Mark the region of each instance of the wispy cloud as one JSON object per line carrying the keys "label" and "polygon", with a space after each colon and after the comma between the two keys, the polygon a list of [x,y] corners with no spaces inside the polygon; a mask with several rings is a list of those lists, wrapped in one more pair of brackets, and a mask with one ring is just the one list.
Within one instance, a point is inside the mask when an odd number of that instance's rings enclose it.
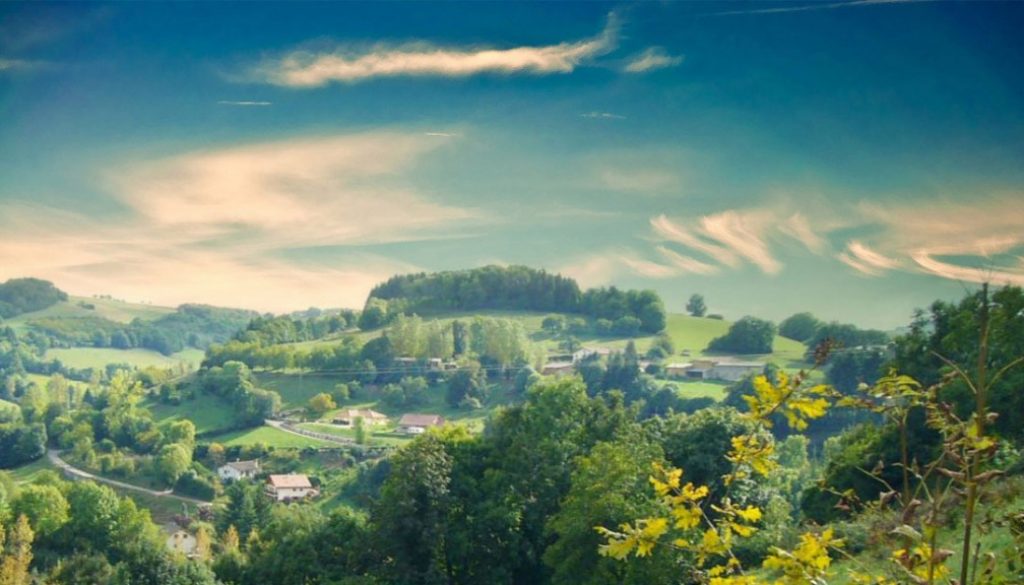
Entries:
{"label": "wispy cloud", "polygon": [[234,106],[247,107],[262,107],[271,106],[273,102],[265,101],[242,101],[222,100],[217,102],[220,105]]}
{"label": "wispy cloud", "polygon": [[755,14],[773,14],[836,9],[893,4],[925,2],[931,0],[851,0],[840,2],[823,2],[806,4],[777,6],[768,8],[746,9],[718,12],[710,14],[710,16],[721,16]]}
{"label": "wispy cloud", "polygon": [[[477,226],[487,218],[477,210],[443,205],[408,187],[408,174],[414,165],[447,142],[415,133],[375,132],[361,134],[298,138],[192,152],[165,159],[125,164],[108,174],[104,188],[126,208],[114,221],[50,208],[5,205],[0,246],[0,276],[35,274],[81,292],[109,292],[126,297],[173,304],[198,299],[221,304],[280,311],[302,308],[310,303],[359,305],[371,285],[393,273],[419,268],[386,258],[356,251],[328,264],[304,260],[299,250],[329,246],[363,246],[367,244],[458,237],[465,232],[460,227]],[[173,281],[174,287],[158,286]],[[302,290],[301,300],[293,291]]]}
{"label": "wispy cloud", "polygon": [[[829,235],[856,233],[864,235],[844,241],[841,251],[832,256],[861,275],[877,277],[896,271],[916,273],[972,282],[1017,283],[1024,281],[1024,262],[1017,257],[1024,252],[1024,197],[1017,193],[976,197],[968,202],[934,197],[906,200],[900,203],[878,202],[835,204],[830,208],[805,204],[806,211],[792,212],[792,206],[783,202],[758,208],[725,210],[697,218],[673,219],[661,214],[650,219],[654,239],[673,245],[656,245],[655,251],[684,272],[707,273],[708,268],[739,268],[746,262],[768,274],[778,274],[784,266],[778,255],[785,250],[774,246],[782,239],[794,239],[812,253],[823,255],[830,246]],[[695,256],[686,256],[676,252],[681,245]]]}
{"label": "wispy cloud", "polygon": [[853,240],[848,243],[845,250],[837,255],[838,259],[862,274],[870,276],[879,276],[885,272],[899,267],[899,262],[876,251],[859,241]]}
{"label": "wispy cloud", "polygon": [[596,119],[603,119],[608,120],[612,119],[619,120],[626,119],[626,116],[616,114],[608,112],[598,111],[592,111],[581,114],[581,117],[585,118]]}
{"label": "wispy cloud", "polygon": [[48,61],[8,58],[0,57],[0,72],[21,72],[34,71],[44,69],[53,68],[54,64]]}
{"label": "wispy cloud", "polygon": [[629,63],[625,66],[624,71],[630,73],[642,73],[665,68],[677,66],[683,62],[684,56],[671,56],[663,47],[651,47],[630,59]]}
{"label": "wispy cloud", "polygon": [[568,73],[613,50],[617,44],[619,26],[617,16],[611,14],[603,31],[595,37],[579,41],[532,47],[528,46],[508,48],[442,47],[424,42],[407,43],[399,45],[379,44],[367,49],[343,46],[324,52],[297,50],[278,57],[269,58],[252,67],[241,77],[245,80],[295,88],[319,87],[332,83],[357,83],[376,78],[405,76],[466,77],[481,74],[526,74],[539,75]]}

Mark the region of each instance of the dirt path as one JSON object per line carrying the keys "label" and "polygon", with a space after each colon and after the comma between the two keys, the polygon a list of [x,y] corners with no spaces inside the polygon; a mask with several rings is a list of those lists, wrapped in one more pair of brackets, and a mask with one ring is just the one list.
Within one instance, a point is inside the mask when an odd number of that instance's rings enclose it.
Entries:
{"label": "dirt path", "polygon": [[96,475],[78,468],[72,466],[59,457],[60,452],[56,450],[49,450],[47,454],[50,461],[67,474],[78,478],[87,479],[124,489],[138,492],[157,497],[166,497],[198,505],[208,505],[210,502],[179,495],[173,493],[170,489],[162,491],[158,491]]}

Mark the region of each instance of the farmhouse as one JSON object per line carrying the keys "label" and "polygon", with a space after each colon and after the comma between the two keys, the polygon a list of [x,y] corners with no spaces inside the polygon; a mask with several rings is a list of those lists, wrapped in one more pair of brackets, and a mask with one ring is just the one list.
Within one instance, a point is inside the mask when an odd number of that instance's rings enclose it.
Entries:
{"label": "farmhouse", "polygon": [[377,411],[366,409],[347,409],[338,412],[332,420],[333,424],[347,427],[354,426],[356,418],[362,418],[365,425],[375,426],[387,424],[388,420],[387,416]]}
{"label": "farmhouse", "polygon": [[288,474],[284,475],[269,475],[267,485],[267,494],[277,501],[284,502],[312,497],[319,495],[319,490],[313,487],[308,477],[303,474]]}
{"label": "farmhouse", "polygon": [[723,361],[704,359],[700,359],[685,363],[672,363],[665,366],[665,373],[668,378],[682,378],[700,380],[738,381],[751,374],[760,373],[764,367],[763,363],[755,362]]}
{"label": "farmhouse", "polygon": [[398,423],[398,431],[407,434],[421,434],[430,428],[444,425],[445,421],[441,415],[408,413],[402,416]]}
{"label": "farmhouse", "polygon": [[237,461],[225,463],[216,470],[221,480],[228,481],[236,481],[242,479],[250,479],[254,477],[258,474],[260,469],[258,460],[250,460],[246,461]]}

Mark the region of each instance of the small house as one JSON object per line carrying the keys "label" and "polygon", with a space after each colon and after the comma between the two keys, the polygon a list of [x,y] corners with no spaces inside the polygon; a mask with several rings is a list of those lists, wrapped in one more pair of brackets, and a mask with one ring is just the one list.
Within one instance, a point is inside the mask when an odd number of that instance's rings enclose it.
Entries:
{"label": "small house", "polygon": [[281,502],[285,502],[304,499],[310,497],[315,497],[319,494],[319,490],[312,485],[307,475],[301,474],[286,474],[284,475],[269,475],[267,482],[267,494],[276,501]]}
{"label": "small house", "polygon": [[738,381],[752,374],[760,374],[763,370],[765,364],[757,362],[716,362],[709,377],[713,379],[733,382]]}
{"label": "small house", "polygon": [[416,414],[410,413],[402,416],[398,423],[398,431],[407,434],[421,434],[425,432],[430,428],[437,427],[444,425],[445,421],[443,417],[439,415],[427,414]]}
{"label": "small house", "polygon": [[258,460],[250,460],[246,461],[235,461],[226,463],[217,469],[218,476],[224,481],[236,481],[242,479],[253,479],[259,472],[260,468]]}
{"label": "small house", "polygon": [[388,417],[380,412],[368,409],[345,409],[337,413],[332,420],[332,424],[347,427],[351,427],[355,425],[356,419],[363,418],[364,425],[373,426],[385,425],[388,421]]}
{"label": "small house", "polygon": [[167,548],[173,552],[181,554],[191,558],[196,553],[197,545],[197,540],[195,536],[182,529],[177,529],[166,540]]}

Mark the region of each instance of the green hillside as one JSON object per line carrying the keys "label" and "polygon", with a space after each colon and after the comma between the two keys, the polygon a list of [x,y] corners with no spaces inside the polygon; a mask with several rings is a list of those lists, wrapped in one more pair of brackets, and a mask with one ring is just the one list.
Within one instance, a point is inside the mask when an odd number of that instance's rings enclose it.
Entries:
{"label": "green hillside", "polygon": [[64,319],[102,318],[119,323],[128,323],[137,318],[147,321],[156,319],[164,315],[175,312],[174,308],[135,303],[111,299],[70,296],[67,301],[62,301],[42,310],[21,314],[4,322],[19,331],[25,330],[32,320],[49,318]]}
{"label": "green hillside", "polygon": [[109,364],[130,364],[138,368],[150,367],[169,368],[184,363],[191,368],[196,368],[201,363],[204,354],[202,350],[191,348],[166,356],[154,351],[140,348],[126,349],[81,347],[74,348],[58,348],[48,350],[45,355],[45,359],[58,359],[66,366],[77,368],[102,368]]}
{"label": "green hillside", "polygon": [[[726,334],[732,321],[693,317],[683,314],[669,314],[665,331],[673,339],[678,355],[689,350],[689,357],[711,356],[716,355],[704,351],[713,338]],[[542,329],[543,318],[554,313],[491,310],[489,311],[455,312],[440,313],[424,317],[428,321],[436,320],[446,323],[456,320],[470,321],[477,316],[510,319],[520,322],[533,341],[551,352],[558,351],[559,339]],[[803,365],[806,348],[804,344],[781,336],[775,336],[772,354],[743,356],[752,360],[771,360],[788,367],[799,367]],[[603,347],[621,351],[632,339],[641,353],[650,347],[657,336],[619,337],[598,336],[593,334],[574,335],[586,346]],[[336,344],[342,336],[331,338],[287,344],[293,347],[307,349],[322,345]],[[379,330],[351,333],[364,341],[380,336],[387,328]],[[565,314],[568,318],[580,316]]]}

